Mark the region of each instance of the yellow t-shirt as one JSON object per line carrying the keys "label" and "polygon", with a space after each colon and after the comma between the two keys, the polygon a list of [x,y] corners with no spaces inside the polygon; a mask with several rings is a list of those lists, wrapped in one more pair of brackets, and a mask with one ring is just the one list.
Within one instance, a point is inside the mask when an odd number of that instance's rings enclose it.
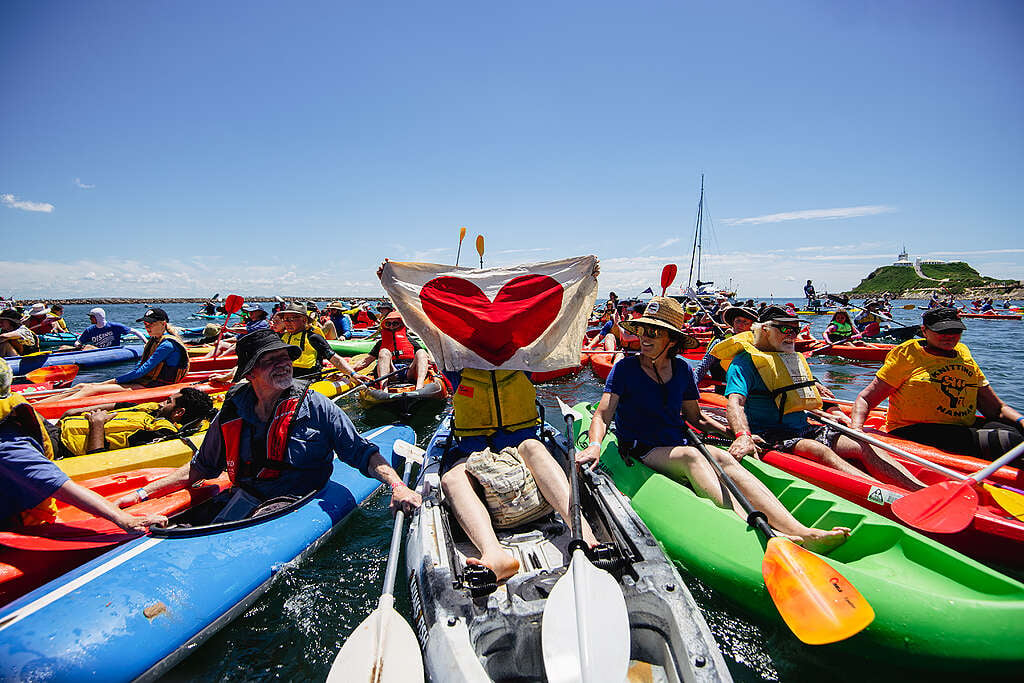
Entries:
{"label": "yellow t-shirt", "polygon": [[955,348],[956,357],[937,356],[924,351],[922,339],[915,339],[903,343],[891,350],[876,377],[897,390],[890,396],[886,422],[887,431],[918,423],[930,423],[971,425],[975,421],[978,389],[988,385],[988,381],[964,344],[958,343]]}

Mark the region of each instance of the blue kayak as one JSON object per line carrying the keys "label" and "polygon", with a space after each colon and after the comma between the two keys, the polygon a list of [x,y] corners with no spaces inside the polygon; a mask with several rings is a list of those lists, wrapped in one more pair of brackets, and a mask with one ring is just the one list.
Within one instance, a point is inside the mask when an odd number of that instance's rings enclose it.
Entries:
{"label": "blue kayak", "polygon": [[[145,675],[150,680],[161,676],[224,625],[241,614],[270,587],[283,568],[308,556],[332,535],[352,511],[382,486],[337,459],[328,485],[283,510],[266,516],[209,526],[159,530],[117,547],[0,609],[0,680],[82,680],[129,681]],[[362,433],[388,458],[397,439],[416,442],[412,428],[393,424]]]}
{"label": "blue kayak", "polygon": [[79,335],[68,332],[52,332],[38,335],[39,347],[43,349],[51,348],[63,345],[74,344],[77,342]]}
{"label": "blue kayak", "polygon": [[89,350],[42,353],[21,357],[17,356],[5,358],[11,368],[14,375],[23,375],[30,371],[43,367],[58,365],[77,365],[81,368],[104,366],[126,361],[139,360],[145,345],[137,344]]}

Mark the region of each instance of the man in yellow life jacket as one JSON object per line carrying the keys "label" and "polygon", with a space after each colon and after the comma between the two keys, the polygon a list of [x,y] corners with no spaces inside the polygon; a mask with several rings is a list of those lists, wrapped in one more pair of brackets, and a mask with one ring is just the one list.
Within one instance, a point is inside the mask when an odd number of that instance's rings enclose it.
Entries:
{"label": "man in yellow life jacket", "polygon": [[274,317],[282,329],[280,336],[285,343],[298,348],[299,352],[293,361],[294,373],[296,377],[317,377],[322,373],[323,361],[327,361],[340,370],[350,379],[365,382],[367,378],[356,375],[356,370],[344,359],[335,353],[324,337],[310,329],[310,323],[305,306],[293,302],[282,307]]}
{"label": "man in yellow life jacket", "polygon": [[[480,553],[480,558],[469,558],[466,563],[490,569],[499,581],[514,575],[519,569],[519,562],[500,545],[492,521],[492,513],[476,491],[480,481],[466,468],[470,455],[489,449],[494,453],[513,447],[530,473],[543,499],[565,519],[569,519],[570,487],[564,471],[537,436],[541,421],[536,405],[536,389],[527,374],[519,370],[482,370],[465,368],[460,372],[445,374],[454,386],[452,427],[454,442],[444,455],[440,467],[442,489],[461,526]],[[597,540],[584,519],[583,538],[592,547]]]}
{"label": "man in yellow life jacket", "polygon": [[213,401],[208,395],[194,388],[185,387],[160,403],[150,403],[133,406],[127,406],[111,403],[68,411],[57,423],[48,427],[56,458],[61,458],[137,446],[178,437],[182,428],[196,427],[205,418],[212,418],[214,412]]}
{"label": "man in yellow life jacket", "polygon": [[699,384],[709,373],[713,380],[721,381],[725,379],[725,374],[732,360],[743,348],[744,343],[753,344],[753,334],[750,330],[752,325],[756,322],[758,317],[755,311],[746,307],[732,306],[724,309],[722,313],[722,319],[732,330],[733,334],[725,339],[717,340],[709,344],[706,354],[699,365],[694,370],[695,382]]}
{"label": "man in yellow life jacket", "polygon": [[[889,455],[854,440],[825,425],[808,424],[808,413],[822,414],[823,403],[818,385],[803,355],[793,349],[801,321],[777,306],[769,306],[752,328],[753,343],[744,345],[744,349],[733,358],[727,373],[725,394],[728,399],[727,417],[736,437],[729,449],[730,454],[739,459],[758,450],[754,435],[770,448],[803,456],[848,474],[863,477],[865,473],[843,458],[858,458],[872,476],[914,490],[925,486]],[[846,415],[833,406],[827,417],[849,425]]]}
{"label": "man in yellow life jacket", "polygon": [[52,462],[53,449],[42,419],[34,409],[21,395],[10,392],[12,376],[10,366],[0,358],[0,528],[53,521],[56,508],[53,498],[109,520],[128,531],[143,531],[151,525],[167,523],[163,515],[136,516],[120,510],[100,495],[75,483]]}

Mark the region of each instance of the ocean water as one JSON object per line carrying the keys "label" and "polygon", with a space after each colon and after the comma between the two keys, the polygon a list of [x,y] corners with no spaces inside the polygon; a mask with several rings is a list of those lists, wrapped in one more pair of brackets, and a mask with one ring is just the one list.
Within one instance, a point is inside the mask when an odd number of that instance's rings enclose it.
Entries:
{"label": "ocean water", "polygon": [[[323,680],[335,656],[348,634],[376,607],[384,571],[392,523],[385,496],[379,496],[351,515],[340,532],[308,561],[284,572],[272,589],[249,610],[206,642],[167,675],[166,681]],[[795,681],[862,680],[868,675],[936,681],[935,674],[919,675],[896,672],[888,663],[883,674],[868,661],[833,660],[796,640],[783,626],[759,620],[683,571],[684,577],[705,613],[735,678],[742,681],[771,680]],[[1024,383],[1020,375],[1024,346],[1024,322],[970,320],[963,339],[998,393],[1007,403],[1024,409]],[[872,378],[877,365],[826,357],[812,359],[812,369],[841,398],[852,399]],[[555,396],[570,404],[599,400],[602,384],[587,368],[578,375],[539,386],[538,394],[549,415],[556,414]],[[344,399],[339,403],[361,430],[393,422],[396,417],[386,412],[363,413],[356,401]],[[442,417],[441,409],[417,413],[411,421],[423,446]],[[109,319],[140,327],[134,322],[146,309],[140,305],[113,305],[105,307]],[[187,319],[197,304],[170,304],[165,307],[175,324],[200,327],[208,321]],[[64,315],[73,331],[85,329],[88,306],[67,306]],[[396,591],[398,608],[408,619],[410,608],[407,588],[400,572]],[[920,323],[920,311],[903,310],[898,301],[893,314],[901,324]],[[81,372],[81,379],[105,379],[123,368],[116,366]],[[827,323],[828,316],[807,317],[817,335]]]}

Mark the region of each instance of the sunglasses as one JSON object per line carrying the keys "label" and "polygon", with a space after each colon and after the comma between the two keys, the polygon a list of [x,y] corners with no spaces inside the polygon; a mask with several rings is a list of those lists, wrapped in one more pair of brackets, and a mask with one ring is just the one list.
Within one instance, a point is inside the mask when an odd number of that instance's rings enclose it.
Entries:
{"label": "sunglasses", "polygon": [[668,331],[662,328],[658,327],[643,325],[637,327],[637,334],[643,336],[653,339],[657,339],[668,336]]}
{"label": "sunglasses", "polygon": [[389,323],[384,323],[383,327],[386,329],[395,330],[402,328],[402,323],[398,322],[387,322]]}
{"label": "sunglasses", "polygon": [[777,330],[784,335],[795,334],[799,331],[799,327],[794,325],[774,324],[769,325]]}

